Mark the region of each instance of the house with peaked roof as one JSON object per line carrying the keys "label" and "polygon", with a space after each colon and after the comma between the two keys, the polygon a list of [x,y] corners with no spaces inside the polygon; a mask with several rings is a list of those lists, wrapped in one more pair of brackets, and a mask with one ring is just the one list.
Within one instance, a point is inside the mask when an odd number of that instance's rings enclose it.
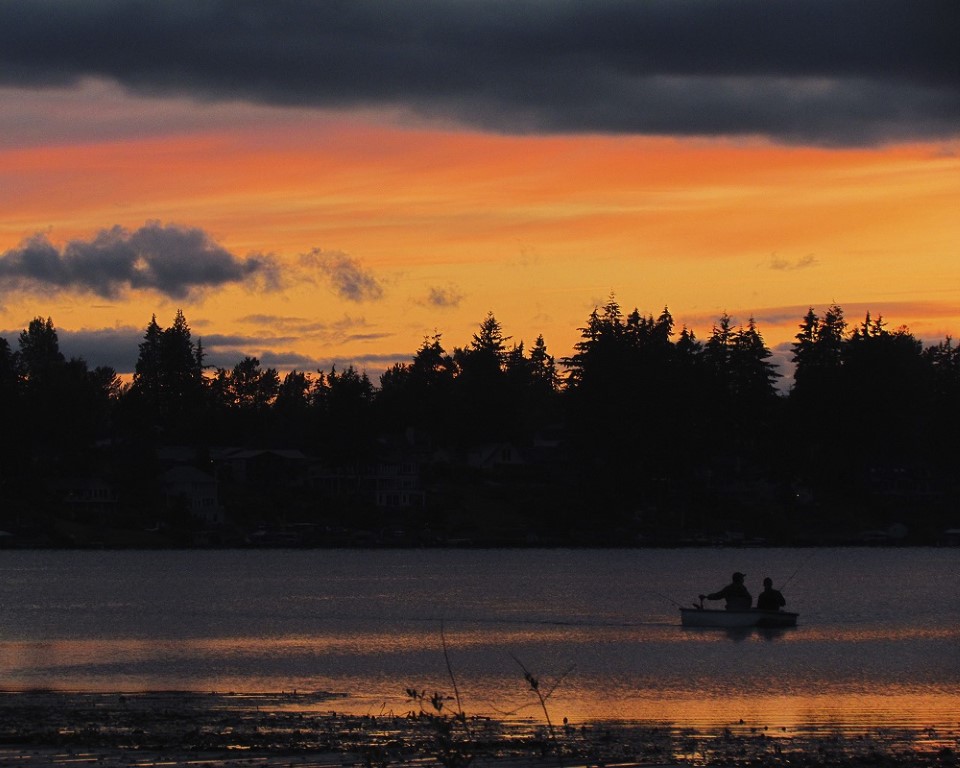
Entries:
{"label": "house with peaked roof", "polygon": [[467,455],[467,463],[470,467],[486,471],[498,470],[509,467],[517,467],[526,465],[527,461],[517,446],[510,442],[489,443],[472,449]]}

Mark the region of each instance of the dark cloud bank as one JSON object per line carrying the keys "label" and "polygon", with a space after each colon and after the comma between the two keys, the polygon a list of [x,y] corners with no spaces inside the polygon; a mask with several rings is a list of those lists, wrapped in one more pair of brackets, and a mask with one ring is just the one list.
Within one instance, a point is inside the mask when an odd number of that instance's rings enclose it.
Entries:
{"label": "dark cloud bank", "polygon": [[[82,291],[108,299],[120,298],[132,290],[151,290],[175,300],[198,296],[206,290],[236,284],[264,291],[279,290],[283,283],[280,265],[272,255],[256,254],[240,257],[221,246],[205,230],[150,221],[132,232],[120,226],[102,230],[89,240],[73,239],[60,249],[44,233],[37,233],[17,247],[0,254],[0,289],[21,292]],[[338,251],[327,252],[317,249],[299,257],[298,279],[325,282],[339,298],[358,303],[381,300],[384,288],[374,274],[349,255]]]}
{"label": "dark cloud bank", "polygon": [[781,141],[855,145],[894,140],[956,136],[960,122],[960,4],[955,0],[521,0],[408,0],[404,2],[285,0],[261,1],[145,0],[0,0],[0,82],[15,86],[65,85],[89,76],[110,78],[141,94],[186,94],[199,99],[237,99],[270,104],[326,107],[391,106],[498,131],[670,133],[688,135],[766,135]]}
{"label": "dark cloud bank", "polygon": [[0,286],[7,290],[41,291],[62,290],[82,290],[110,300],[131,290],[151,289],[174,299],[181,299],[204,289],[238,282],[275,289],[280,271],[271,256],[255,255],[242,258],[234,255],[215,242],[203,230],[151,222],[134,231],[117,226],[100,232],[90,240],[71,240],[61,250],[42,233],[34,235],[19,246],[0,255]]}
{"label": "dark cloud bank", "polygon": [[[289,350],[267,348],[281,344],[288,340],[272,336],[270,327],[262,327],[260,333],[247,336],[230,336],[214,333],[205,334],[193,329],[193,340],[202,342],[207,366],[230,369],[246,355],[257,357],[264,366],[275,367],[283,371],[295,368],[304,371],[328,371],[335,366],[339,371],[351,365],[368,372],[373,379],[396,362],[408,362],[413,353],[358,354],[348,357],[338,357],[307,355]],[[57,328],[60,349],[67,358],[83,358],[90,368],[107,366],[124,375],[133,375],[140,345],[143,341],[148,316],[142,328],[126,327],[72,330]],[[19,330],[3,329],[0,334],[15,351],[18,347]],[[328,336],[330,343],[348,342],[357,338],[346,334],[339,337],[332,333]],[[164,326],[164,318],[158,317],[158,322]]]}

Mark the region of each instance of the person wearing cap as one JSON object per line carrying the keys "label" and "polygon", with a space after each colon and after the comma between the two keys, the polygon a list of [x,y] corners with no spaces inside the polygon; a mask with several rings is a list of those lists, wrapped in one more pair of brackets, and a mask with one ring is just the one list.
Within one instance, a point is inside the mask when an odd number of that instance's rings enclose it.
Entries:
{"label": "person wearing cap", "polygon": [[781,592],[773,588],[773,583],[771,577],[766,577],[763,581],[764,589],[757,598],[757,608],[765,610],[778,610],[787,604]]}
{"label": "person wearing cap", "polygon": [[744,581],[746,574],[739,572],[735,572],[732,576],[732,582],[717,592],[705,595],[699,595],[700,599],[717,600],[724,599],[726,602],[726,610],[736,610],[749,609],[752,604],[752,596],[745,586]]}

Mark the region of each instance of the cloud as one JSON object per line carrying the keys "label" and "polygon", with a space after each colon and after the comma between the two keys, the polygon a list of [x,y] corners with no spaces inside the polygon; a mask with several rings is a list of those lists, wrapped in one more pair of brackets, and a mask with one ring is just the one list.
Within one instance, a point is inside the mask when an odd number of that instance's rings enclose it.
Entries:
{"label": "cloud", "polygon": [[414,352],[400,353],[372,354],[368,355],[342,356],[320,359],[316,361],[316,369],[326,372],[335,367],[337,371],[342,371],[352,365],[358,371],[367,373],[373,384],[378,386],[380,375],[398,363],[411,363]]}
{"label": "cloud", "polygon": [[260,333],[272,334],[282,332],[293,334],[297,337],[328,333],[332,331],[338,332],[357,327],[364,328],[368,325],[365,318],[355,318],[346,315],[342,318],[332,321],[323,321],[313,320],[297,316],[287,316],[268,314],[253,314],[237,318],[235,322],[256,326],[262,329]]}
{"label": "cloud", "polygon": [[240,323],[256,326],[258,330],[256,335],[251,337],[238,336],[233,338],[239,339],[239,343],[245,343],[251,338],[263,339],[268,338],[275,341],[285,338],[275,334],[279,331],[284,331],[291,338],[304,339],[302,338],[320,339],[327,343],[336,343],[359,339],[381,339],[394,334],[366,331],[370,326],[366,318],[347,315],[331,321],[311,320],[302,317],[278,315],[248,315],[236,319]]}
{"label": "cloud", "polygon": [[264,349],[257,351],[255,346],[246,351],[231,349],[216,349],[205,356],[205,363],[215,368],[231,369],[246,356],[256,357],[264,368],[271,367],[285,371],[296,369],[301,371],[316,369],[318,362],[314,357],[293,351]]}
{"label": "cloud", "polygon": [[[956,304],[948,301],[912,301],[878,300],[871,302],[837,302],[843,310],[849,329],[861,323],[868,312],[874,320],[882,316],[891,331],[903,325],[910,327],[918,324],[926,326],[931,332],[926,342],[935,343],[941,340],[943,334],[932,329],[938,320],[956,319],[958,312]],[[820,318],[835,301],[822,300],[806,304],[800,304],[744,309],[729,312],[736,327],[745,322],[752,316],[765,339],[788,328],[791,339],[798,330],[811,307]],[[686,315],[676,318],[678,325],[684,324],[696,330],[702,341],[721,313],[703,314]]]}
{"label": "cloud", "polygon": [[454,287],[450,286],[445,288],[435,287],[430,287],[426,298],[418,303],[431,307],[441,309],[458,308],[463,298],[463,294]]}
{"label": "cloud", "polygon": [[91,369],[101,366],[110,367],[121,373],[133,373],[139,352],[139,345],[143,340],[144,330],[127,326],[114,328],[69,330],[57,329],[57,333],[61,351],[68,358],[78,357],[83,358]]}
{"label": "cloud", "polygon": [[235,319],[240,323],[260,325],[273,325],[281,327],[288,327],[292,325],[296,327],[300,327],[307,322],[304,318],[293,316],[285,316],[269,314],[252,314]]}
{"label": "cloud", "polygon": [[0,254],[0,284],[4,289],[34,292],[80,290],[108,299],[120,297],[132,290],[152,290],[174,299],[182,299],[207,289],[237,283],[272,290],[279,286],[279,270],[272,257],[258,254],[240,258],[216,243],[203,230],[151,222],[132,232],[118,226],[102,230],[90,240],[71,240],[61,249],[51,243],[46,234],[39,233],[27,239],[19,247]]}
{"label": "cloud", "polygon": [[782,394],[787,394],[794,384],[793,378],[796,370],[796,363],[793,361],[794,353],[792,342],[783,342],[771,348],[771,356],[768,361],[775,366],[777,371],[781,375],[774,384]]}
{"label": "cloud", "polygon": [[[369,370],[373,379],[396,362],[410,362],[414,353],[413,349],[406,353],[340,355],[336,357],[320,356],[290,350],[287,345],[303,343],[305,338],[319,350],[331,345],[389,338],[391,333],[357,332],[353,329],[366,327],[366,321],[345,317],[314,330],[313,335],[271,335],[267,333],[242,334],[200,333],[194,328],[191,335],[194,342],[202,342],[205,361],[208,366],[230,369],[245,356],[256,356],[264,367],[275,367],[284,371],[296,368],[300,370],[328,370],[335,364],[339,371],[352,363],[358,370]],[[67,358],[83,358],[91,369],[100,366],[109,366],[121,374],[133,375],[146,327],[119,326],[107,328],[72,330],[56,327],[60,348]],[[21,329],[0,331],[0,335],[16,350]]]}
{"label": "cloud", "polygon": [[265,334],[246,335],[236,334],[223,334],[219,333],[201,334],[194,332],[194,336],[202,341],[205,350],[222,349],[231,349],[269,345],[272,346],[294,342],[299,339],[295,336],[280,336]]}
{"label": "cloud", "polygon": [[960,5],[954,0],[825,0],[607,0],[601,3],[530,0],[408,0],[402,3],[356,0],[349,3],[279,0],[268,3],[125,0],[40,0],[4,4],[0,17],[0,84],[29,88],[71,85],[92,77],[117,82],[130,91],[151,96],[183,95],[207,102],[241,101],[272,105],[332,108],[394,108],[498,131],[594,132],[699,135],[765,135],[780,141],[856,145],[887,141],[956,136],[960,119],[960,66],[955,37],[960,25]]}
{"label": "cloud", "polygon": [[340,297],[353,302],[375,301],[383,297],[383,290],[378,280],[368,270],[364,270],[358,262],[347,254],[337,251],[325,251],[315,249],[309,253],[301,256],[301,266],[320,272]]}
{"label": "cloud", "polygon": [[[256,340],[267,341],[273,345],[292,340],[306,340],[323,345],[340,344],[352,341],[380,340],[394,335],[393,333],[370,330],[370,326],[364,317],[354,317],[347,315],[331,321],[316,321],[294,316],[283,316],[264,314],[255,314],[238,318],[237,322],[255,326],[258,330],[254,336],[216,336],[217,343],[239,345],[248,344]],[[283,332],[285,336],[276,334]]]}
{"label": "cloud", "polygon": [[245,356],[257,357],[263,367],[274,367],[281,371],[296,369],[302,371],[328,371],[335,366],[339,372],[352,365],[358,370],[368,372],[375,384],[380,374],[398,362],[411,362],[414,352],[403,353],[339,355],[335,356],[316,356],[273,346],[274,340],[251,340],[251,345],[244,347],[243,345],[231,346],[212,345],[206,357],[206,362],[213,367],[230,369]]}
{"label": "cloud", "polygon": [[770,269],[781,271],[788,271],[799,270],[820,265],[815,256],[808,254],[791,261],[780,256],[774,253],[770,256],[769,263]]}
{"label": "cloud", "polygon": [[[76,358],[83,358],[90,369],[103,366],[112,368],[119,373],[133,373],[139,352],[139,344],[143,341],[144,329],[126,326],[108,328],[69,330],[61,328],[56,328],[60,350],[67,359]],[[17,330],[0,330],[0,336],[6,338],[12,349],[17,350],[22,329]]]}

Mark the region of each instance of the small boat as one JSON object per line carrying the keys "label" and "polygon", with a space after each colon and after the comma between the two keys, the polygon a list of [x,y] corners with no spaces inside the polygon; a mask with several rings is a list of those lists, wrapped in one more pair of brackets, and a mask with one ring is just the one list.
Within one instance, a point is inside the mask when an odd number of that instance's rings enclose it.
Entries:
{"label": "small boat", "polygon": [[682,627],[709,627],[732,628],[750,627],[767,628],[795,627],[799,613],[780,610],[767,610],[755,608],[737,609],[711,609],[695,606],[687,608],[680,607]]}

